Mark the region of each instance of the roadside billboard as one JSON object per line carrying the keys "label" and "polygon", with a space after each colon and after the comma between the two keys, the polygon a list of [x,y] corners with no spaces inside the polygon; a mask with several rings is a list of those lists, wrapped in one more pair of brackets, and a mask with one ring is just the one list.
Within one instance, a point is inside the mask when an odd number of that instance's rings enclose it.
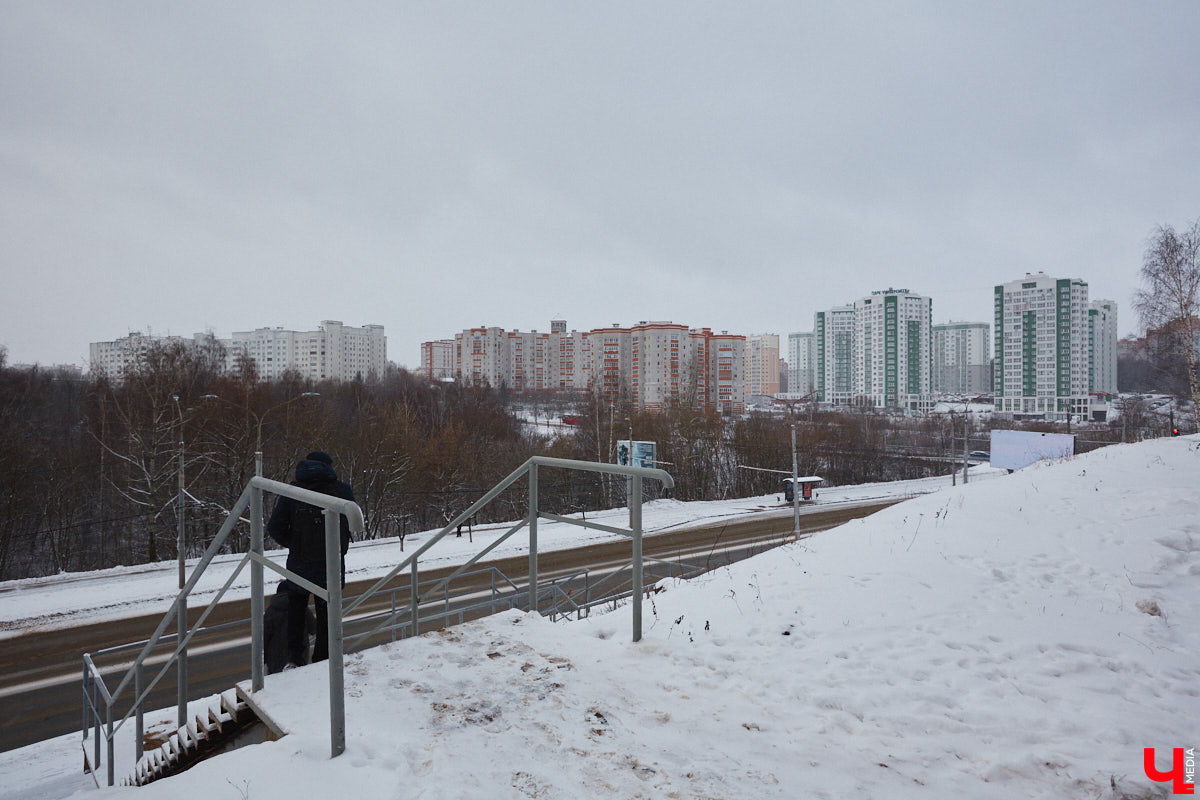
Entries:
{"label": "roadside billboard", "polygon": [[990,465],[994,467],[1013,470],[1022,468],[1039,460],[1069,457],[1074,455],[1074,436],[1070,434],[1063,434],[1005,430],[991,430]]}
{"label": "roadside billboard", "polygon": [[617,465],[653,468],[656,467],[656,441],[640,441],[618,440],[617,445]]}

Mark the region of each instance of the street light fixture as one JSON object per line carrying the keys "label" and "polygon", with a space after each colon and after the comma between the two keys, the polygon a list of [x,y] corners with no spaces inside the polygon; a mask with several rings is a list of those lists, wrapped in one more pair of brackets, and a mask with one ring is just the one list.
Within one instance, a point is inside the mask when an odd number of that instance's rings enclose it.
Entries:
{"label": "street light fixture", "polygon": [[255,451],[256,463],[255,472],[256,476],[262,476],[262,427],[264,421],[270,413],[280,408],[285,407],[296,401],[301,399],[321,396],[319,392],[311,391],[306,391],[273,406],[260,413],[256,412],[249,408],[249,404],[239,405],[214,394],[204,394],[199,397],[203,400],[217,400],[244,411],[254,417],[256,425],[256,432]]}
{"label": "street light fixture", "polygon": [[255,458],[256,456],[256,476],[262,476],[262,424],[268,414],[280,408],[285,407],[298,400],[311,397],[320,397],[320,392],[306,391],[287,400],[269,408],[260,414],[247,410],[255,417],[257,425]]}

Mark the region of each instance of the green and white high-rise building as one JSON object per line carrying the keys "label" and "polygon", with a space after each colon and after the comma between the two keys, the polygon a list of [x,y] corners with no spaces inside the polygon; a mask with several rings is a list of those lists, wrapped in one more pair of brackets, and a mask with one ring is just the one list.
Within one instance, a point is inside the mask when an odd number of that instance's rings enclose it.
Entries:
{"label": "green and white high-rise building", "polygon": [[1089,318],[1088,283],[1078,279],[1058,279],[1039,272],[994,288],[994,379],[995,407],[998,412],[1058,419],[1089,413],[1089,368],[1091,329]]}
{"label": "green and white high-rise building", "polygon": [[[814,387],[820,402],[915,410],[924,410],[931,402],[931,373],[932,315],[930,298],[914,294],[906,290],[887,289],[859,299],[853,304],[815,313],[811,338]],[[807,334],[795,334],[797,345]]]}
{"label": "green and white high-rise building", "polygon": [[848,404],[854,395],[855,319],[855,310],[853,306],[842,306],[825,311],[817,312],[814,317],[813,345],[815,352],[815,391],[820,402],[836,404]]}
{"label": "green and white high-rise building", "polygon": [[931,358],[932,306],[931,299],[902,289],[887,289],[856,300],[854,305],[855,345],[853,385],[855,402],[880,408],[922,409],[928,403],[931,393]]}

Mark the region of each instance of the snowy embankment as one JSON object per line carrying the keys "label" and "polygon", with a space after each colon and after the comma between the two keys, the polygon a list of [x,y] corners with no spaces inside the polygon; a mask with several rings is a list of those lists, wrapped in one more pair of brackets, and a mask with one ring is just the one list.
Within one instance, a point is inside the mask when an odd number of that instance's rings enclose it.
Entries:
{"label": "snowy embankment", "polygon": [[1142,773],[1143,747],[1160,748],[1159,768],[1168,768],[1168,748],[1196,746],[1200,719],[1200,439],[1190,437],[1111,447],[1059,463],[1037,465],[1010,476],[928,495],[684,583],[667,582],[647,605],[644,640],[631,643],[629,608],[565,624],[513,612],[347,657],[347,753],[330,761],[325,670],[319,665],[270,676],[261,701],[292,734],[206,762],[182,775],[134,792],[141,798],[246,796],[259,800],[342,793],[352,787],[356,800],[415,798],[848,798],[1150,798],[1170,793]]}

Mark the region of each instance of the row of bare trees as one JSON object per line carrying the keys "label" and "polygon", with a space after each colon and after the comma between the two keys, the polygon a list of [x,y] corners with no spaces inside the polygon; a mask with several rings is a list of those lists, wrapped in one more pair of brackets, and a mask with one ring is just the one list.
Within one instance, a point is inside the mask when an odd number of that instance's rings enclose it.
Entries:
{"label": "row of bare trees", "polygon": [[[791,419],[767,415],[730,419],[683,402],[656,414],[636,414],[627,403],[609,404],[596,397],[574,398],[572,407],[583,424],[540,436],[511,412],[500,393],[484,387],[425,382],[399,368],[366,381],[313,383],[294,375],[270,382],[259,380],[247,364],[238,377],[219,373],[217,359],[179,344],[152,347],[118,379],[76,376],[42,369],[8,369],[0,358],[0,579],[175,559],[182,508],[184,554],[194,558],[206,548],[256,468],[255,452],[262,451],[264,476],[287,481],[296,462],[314,448],[330,452],[341,477],[352,485],[368,521],[367,537],[401,536],[447,523],[533,454],[611,462],[616,440],[632,436],[658,442],[658,457],[676,479],[675,498],[716,499],[779,492],[781,475],[742,468],[789,469]],[[939,467],[885,456],[886,432],[874,415],[816,414],[796,421],[801,473],[819,473],[831,484],[914,477]],[[545,477],[539,486],[542,505],[557,512],[585,511],[624,504],[624,486],[588,473],[566,472]],[[526,513],[525,488],[521,482],[478,515],[475,524],[518,519]],[[228,546],[233,552],[245,549],[247,532],[241,525]]]}
{"label": "row of bare trees", "polygon": [[[296,462],[313,448],[331,452],[340,476],[351,484],[366,515],[368,538],[400,536],[445,525],[533,454],[611,463],[619,439],[656,441],[657,457],[676,480],[672,496],[682,500],[710,500],[781,493],[782,471],[791,471],[793,426],[800,475],[820,475],[828,486],[921,477],[951,472],[950,458],[961,452],[964,423],[947,418],[912,419],[865,411],[831,412],[809,407],[738,417],[721,416],[685,400],[654,414],[637,412],[626,400],[610,403],[594,395],[548,401],[527,395],[516,399],[544,419],[572,415],[580,422],[544,433],[524,422],[499,390],[422,380],[399,368],[365,381],[312,383],[294,375],[270,382],[259,380],[247,363],[239,376],[221,374],[212,358],[177,344],[149,349],[120,379],[84,378],[38,369],[8,369],[0,354],[0,579],[176,559],[182,508],[184,554],[194,558],[206,548],[257,467],[255,453],[261,451],[263,475],[286,482]],[[549,511],[568,513],[618,506],[626,502],[624,482],[609,482],[592,473],[561,472],[542,477],[539,502]],[[476,516],[476,524],[520,519],[527,511],[526,489],[522,480]],[[240,525],[227,547],[236,553],[247,547],[248,530]]]}
{"label": "row of bare trees", "polygon": [[[118,379],[78,377],[42,369],[7,369],[0,351],[0,546],[0,579],[173,559],[178,555],[179,512],[183,509],[185,554],[197,556],[209,543],[256,468],[255,451],[263,452],[263,475],[287,481],[296,462],[312,449],[329,450],[342,477],[351,482],[368,519],[368,537],[394,535],[439,525],[468,502],[475,487],[489,487],[543,445],[527,435],[489,390],[425,384],[400,369],[367,382],[313,384],[294,376],[271,382],[260,381],[248,370],[240,378],[218,374],[213,362],[184,346],[164,345],[150,349]],[[242,525],[229,546],[236,551],[247,546]]]}

